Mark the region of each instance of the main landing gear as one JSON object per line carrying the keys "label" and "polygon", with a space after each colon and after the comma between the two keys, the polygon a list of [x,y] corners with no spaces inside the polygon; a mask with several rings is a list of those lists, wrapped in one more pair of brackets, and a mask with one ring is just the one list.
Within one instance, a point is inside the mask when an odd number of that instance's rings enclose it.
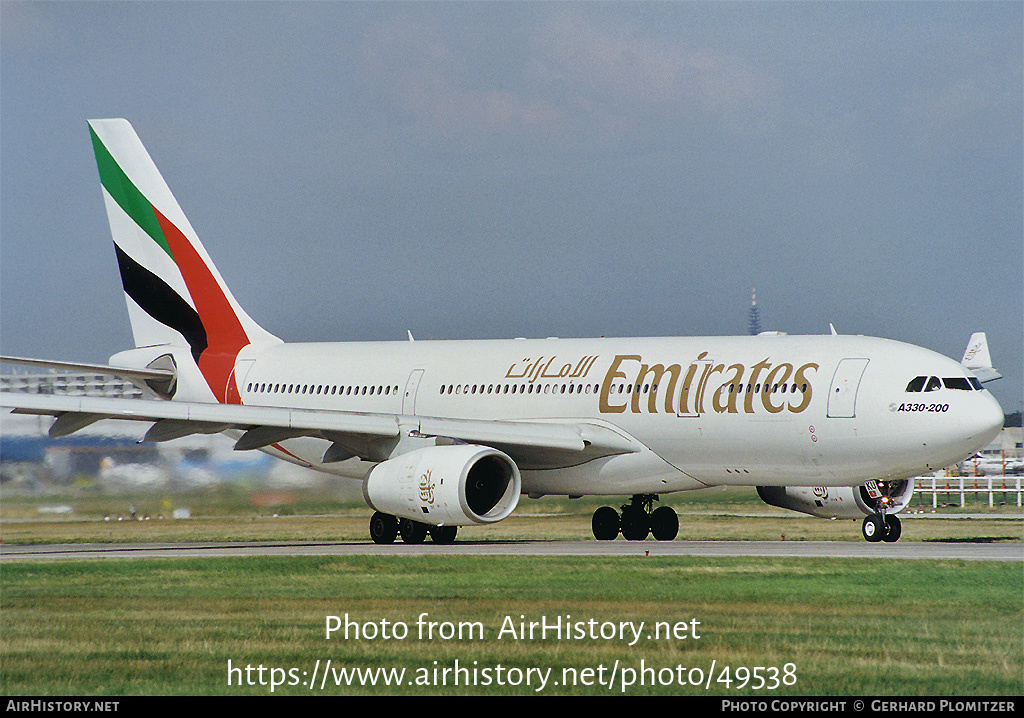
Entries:
{"label": "main landing gear", "polygon": [[894,515],[879,514],[867,515],[862,525],[862,533],[865,539],[870,542],[894,542],[898,540],[901,534],[901,523],[898,517]]}
{"label": "main landing gear", "polygon": [[678,532],[678,517],[672,508],[665,506],[652,510],[653,502],[658,500],[657,496],[652,494],[642,495],[633,495],[629,503],[621,506],[621,515],[613,508],[605,506],[595,510],[592,520],[592,527],[595,538],[599,540],[614,540],[620,533],[628,540],[642,541],[652,534],[656,540],[673,540]]}
{"label": "main landing gear", "polygon": [[370,520],[370,536],[374,543],[383,544],[391,544],[400,535],[404,543],[415,544],[423,543],[429,533],[433,543],[448,544],[455,542],[458,526],[434,526],[404,518],[400,519],[394,516],[375,511]]}

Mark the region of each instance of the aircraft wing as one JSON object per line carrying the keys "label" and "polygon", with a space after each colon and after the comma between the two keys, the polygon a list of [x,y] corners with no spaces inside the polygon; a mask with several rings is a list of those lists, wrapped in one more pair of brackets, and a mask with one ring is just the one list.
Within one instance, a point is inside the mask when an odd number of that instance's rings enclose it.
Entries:
{"label": "aircraft wing", "polygon": [[112,419],[152,423],[143,441],[165,441],[195,434],[210,434],[233,430],[244,432],[234,445],[237,450],[259,449],[296,437],[314,437],[334,442],[323,458],[327,462],[356,457],[375,462],[389,458],[403,436],[430,437],[488,446],[504,451],[522,468],[550,468],[576,465],[598,457],[640,451],[643,447],[637,440],[604,426],[585,422],[493,421],[228,404],[174,402],[170,401],[7,392],[0,394],[0,406],[11,408],[17,413],[56,416],[48,434],[52,437],[66,436],[99,420]]}

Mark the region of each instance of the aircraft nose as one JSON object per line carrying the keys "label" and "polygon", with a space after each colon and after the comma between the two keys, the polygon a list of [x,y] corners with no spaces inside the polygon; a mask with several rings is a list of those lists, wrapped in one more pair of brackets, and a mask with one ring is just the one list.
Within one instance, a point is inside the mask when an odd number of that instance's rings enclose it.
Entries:
{"label": "aircraft nose", "polygon": [[967,435],[976,437],[978,445],[983,448],[997,437],[1002,429],[1005,417],[999,402],[989,392],[979,393],[978,401],[971,411],[962,417],[961,425]]}

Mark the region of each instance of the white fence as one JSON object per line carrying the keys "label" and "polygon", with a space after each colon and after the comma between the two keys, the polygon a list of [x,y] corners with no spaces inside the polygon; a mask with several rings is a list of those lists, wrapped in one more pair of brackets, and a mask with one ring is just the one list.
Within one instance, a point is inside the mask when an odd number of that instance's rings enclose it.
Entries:
{"label": "white fence", "polygon": [[[1003,505],[1014,502],[1017,507],[1022,507],[1022,475],[999,475],[997,476],[934,476],[920,477],[916,478],[915,493],[924,497],[931,493],[931,507],[936,508],[941,504],[946,506],[956,503],[961,507],[965,507],[968,495],[972,495],[975,501],[987,500],[988,506]],[[940,495],[945,495],[945,499],[940,502]]]}

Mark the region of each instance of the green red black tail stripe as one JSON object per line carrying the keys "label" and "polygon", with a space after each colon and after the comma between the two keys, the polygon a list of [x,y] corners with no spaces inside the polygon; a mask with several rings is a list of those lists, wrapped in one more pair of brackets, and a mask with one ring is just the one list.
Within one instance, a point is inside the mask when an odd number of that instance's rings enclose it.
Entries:
{"label": "green red black tail stripe", "polygon": [[[238,401],[238,391],[234,384],[234,365],[239,352],[251,342],[223,287],[201,252],[183,231],[143,193],[128,175],[91,125],[90,130],[102,185],[113,200],[142,232],[138,234],[131,232],[114,236],[118,262],[126,294],[155,321],[176,331],[185,339],[198,366],[215,397],[221,402]],[[145,247],[137,243],[150,240],[170,258],[184,282],[187,296],[174,289],[171,282],[139,263],[147,254]],[[125,152],[129,165],[146,176],[147,187],[163,180],[139,144],[146,163],[139,165],[140,153],[122,147],[118,151]],[[143,255],[133,259],[131,252],[139,251]],[[171,208],[180,213],[176,204]]]}
{"label": "green red black tail stripe", "polygon": [[159,277],[136,262],[115,243],[115,249],[122,282],[126,294],[144,311],[155,320],[180,333],[189,344],[193,356],[198,365],[201,354],[208,348],[207,333],[200,316],[192,306]]}

